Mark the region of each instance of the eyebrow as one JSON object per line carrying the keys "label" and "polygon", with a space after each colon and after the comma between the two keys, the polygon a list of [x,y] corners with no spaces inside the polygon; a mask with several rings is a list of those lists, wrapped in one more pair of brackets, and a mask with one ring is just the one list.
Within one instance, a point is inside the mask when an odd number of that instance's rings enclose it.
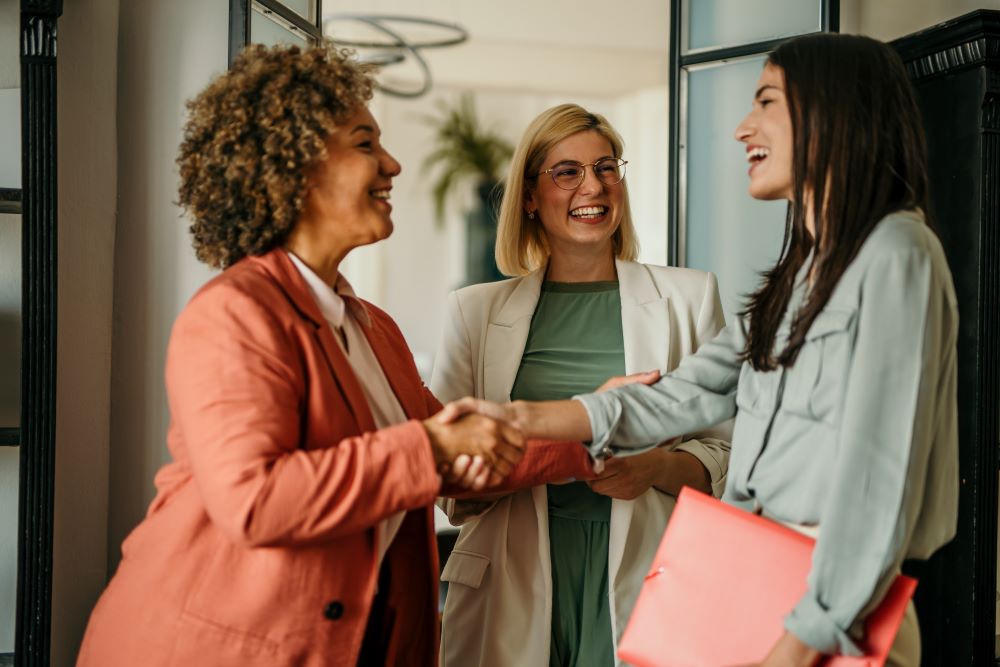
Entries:
{"label": "eyebrow", "polygon": [[[580,161],[566,159],[555,163],[552,168],[562,165],[570,165],[579,166],[584,163],[578,162]],[[614,155],[606,155],[598,158],[593,162],[596,162],[607,159],[614,159]]]}
{"label": "eyebrow", "polygon": [[355,127],[350,133],[353,134],[359,132],[365,132],[374,133],[375,129],[371,126],[363,124]]}
{"label": "eyebrow", "polygon": [[755,95],[755,99],[759,98],[767,89],[773,89],[781,92],[781,88],[779,86],[772,84],[766,84],[757,89]]}

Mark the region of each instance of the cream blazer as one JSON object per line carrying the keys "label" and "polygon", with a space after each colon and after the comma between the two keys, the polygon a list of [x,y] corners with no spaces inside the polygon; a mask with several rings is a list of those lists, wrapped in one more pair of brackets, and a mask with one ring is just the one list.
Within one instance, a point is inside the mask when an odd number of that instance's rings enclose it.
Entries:
{"label": "cream blazer", "polygon": [[[449,667],[500,667],[549,665],[552,599],[546,487],[542,485],[491,501],[438,501],[454,525],[461,526],[460,535],[441,577],[449,583],[442,625],[440,664]],[[433,373],[431,388],[443,403],[468,395],[504,402],[508,400],[523,353],[545,272],[544,268],[523,277],[462,288],[449,296],[449,314]],[[716,335],[725,324],[715,275],[705,272],[616,261],[621,297],[626,373],[673,369],[683,357]],[[616,644],[620,638],[675,503],[674,497],[651,488],[635,501],[612,500],[609,545],[609,603]],[[674,446],[697,457],[710,473],[715,496],[724,491],[732,423],[728,422]]]}

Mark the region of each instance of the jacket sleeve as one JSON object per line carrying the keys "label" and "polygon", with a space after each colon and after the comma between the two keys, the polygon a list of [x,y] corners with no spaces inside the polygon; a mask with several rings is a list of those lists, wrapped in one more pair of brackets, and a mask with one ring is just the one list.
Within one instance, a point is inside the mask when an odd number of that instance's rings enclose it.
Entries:
{"label": "jacket sleeve", "polygon": [[[821,517],[806,593],[785,620],[786,629],[811,646],[826,653],[860,654],[849,632],[854,622],[882,598],[899,568],[916,525],[925,510],[926,496],[943,492],[925,485],[934,447],[954,446],[955,434],[939,434],[938,424],[955,424],[946,412],[954,409],[955,337],[957,313],[928,253],[922,249],[909,249],[881,255],[867,270],[863,283],[852,357],[849,362],[835,469],[831,470],[830,501]],[[946,527],[953,535],[954,525]]]}
{"label": "jacket sleeve", "polygon": [[701,345],[696,352],[683,358],[677,368],[652,385],[630,384],[606,392],[574,396],[586,407],[593,435],[587,449],[596,460],[612,455],[623,456],[647,451],[663,441],[687,433],[694,433],[733,418],[736,412],[735,394],[741,366],[739,355],[743,348],[743,339],[739,326],[729,325],[713,339]]}
{"label": "jacket sleeve", "polygon": [[[696,457],[709,473],[714,497],[721,497],[725,488],[727,477],[733,423],[731,419],[722,423],[712,426],[685,437],[674,449],[678,451],[684,451]],[[725,328],[725,318],[720,297],[717,280],[714,274],[708,272],[704,292],[696,322],[695,351],[704,343],[713,339]]]}
{"label": "jacket sleeve", "polygon": [[319,449],[303,450],[301,425],[306,420],[305,370],[288,325],[258,299],[226,284],[216,285],[196,296],[177,320],[169,344],[166,375],[168,397],[176,434],[175,459],[188,462],[210,519],[235,542],[251,546],[272,546],[319,542],[367,529],[390,515],[431,503],[440,488],[427,436],[420,422],[412,421],[341,441]]}

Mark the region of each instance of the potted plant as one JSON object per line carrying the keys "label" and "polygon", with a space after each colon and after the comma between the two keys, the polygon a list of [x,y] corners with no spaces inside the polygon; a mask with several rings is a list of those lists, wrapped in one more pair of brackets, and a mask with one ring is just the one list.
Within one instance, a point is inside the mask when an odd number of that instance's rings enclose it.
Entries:
{"label": "potted plant", "polygon": [[472,95],[467,93],[462,95],[453,107],[442,102],[439,115],[425,117],[426,122],[433,128],[437,147],[423,160],[423,168],[429,172],[437,171],[432,188],[436,219],[441,224],[448,201],[464,188],[472,186],[475,190],[477,204],[466,216],[466,284],[496,280],[503,277],[496,266],[494,256],[497,211],[502,194],[499,181],[513,153],[513,145],[493,129],[483,127],[477,115]]}

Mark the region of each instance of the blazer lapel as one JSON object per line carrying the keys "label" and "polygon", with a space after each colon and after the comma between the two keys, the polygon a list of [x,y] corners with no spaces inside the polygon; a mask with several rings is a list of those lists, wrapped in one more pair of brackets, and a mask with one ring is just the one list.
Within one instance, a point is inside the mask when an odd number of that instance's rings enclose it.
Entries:
{"label": "blazer lapel", "polygon": [[[669,300],[662,297],[647,267],[639,263],[616,260],[622,306],[622,320],[626,373],[629,374],[657,369],[663,372],[668,368],[670,343],[669,310]],[[628,501],[613,499],[609,535],[609,584],[613,587],[620,568],[636,501]]]}
{"label": "blazer lapel", "polygon": [[533,314],[538,303],[545,266],[521,279],[499,311],[488,323],[484,347],[483,386],[485,399],[504,402],[510,400],[510,394],[523,354]]}
{"label": "blazer lapel", "polygon": [[375,431],[374,420],[359,382],[349,362],[338,344],[333,337],[333,332],[321,312],[304,279],[284,250],[279,248],[260,256],[251,259],[273,276],[296,308],[314,327],[314,337],[318,346],[323,352],[335,380],[351,410],[360,433]]}

